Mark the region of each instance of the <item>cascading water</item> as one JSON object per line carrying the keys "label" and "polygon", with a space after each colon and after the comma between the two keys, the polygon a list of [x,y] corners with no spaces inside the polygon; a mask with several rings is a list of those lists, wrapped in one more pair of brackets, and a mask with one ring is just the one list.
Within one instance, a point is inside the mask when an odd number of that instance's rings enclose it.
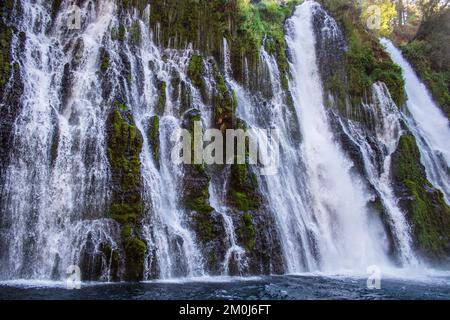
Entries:
{"label": "cascading water", "polygon": [[[60,278],[69,265],[87,263],[95,269],[101,259],[100,280],[110,280],[110,267],[114,251],[121,251],[120,228],[118,222],[103,218],[109,199],[109,164],[106,156],[105,121],[117,96],[130,109],[136,126],[143,136],[143,149],[140,156],[144,214],[142,233],[149,248],[145,262],[144,279],[205,276],[204,259],[198,246],[196,236],[188,224],[185,209],[181,208],[178,197],[184,175],[182,167],[172,162],[171,153],[174,144],[173,133],[182,127],[180,93],[180,86],[173,86],[174,77],[183,82],[193,97],[189,107],[200,111],[205,125],[211,125],[212,109],[203,103],[198,89],[190,83],[186,71],[192,50],[164,50],[154,45],[152,33],[144,21],[148,21],[149,7],[145,9],[143,18],[136,12],[122,19],[139,23],[141,40],[139,46],[128,39],[119,43],[113,39],[121,23],[114,1],[100,1],[97,6],[87,1],[81,9],[81,30],[68,30],[66,26],[69,1],[63,1],[57,19],[52,23],[47,3],[24,1],[23,18],[18,24],[27,35],[26,53],[15,52],[17,61],[23,61],[23,77],[26,81],[22,112],[17,121],[11,164],[8,168],[2,196],[2,221],[1,246],[8,249],[2,252],[1,276],[5,278]],[[228,274],[230,260],[237,262],[238,273],[245,268],[244,250],[237,244],[232,220],[221,196],[223,185],[217,186],[212,182],[210,186],[212,205],[223,217],[229,247],[223,261],[223,273]],[[165,83],[166,100],[159,121],[159,160],[155,160],[148,136],[150,120],[157,114],[158,94],[158,83]],[[98,71],[102,52],[108,52],[107,64],[109,85],[107,96],[103,96],[97,85],[102,82]],[[65,69],[69,64],[74,69],[69,79],[65,79]],[[128,69],[128,82],[122,81],[124,66]],[[104,256],[105,245],[110,253]],[[212,85],[206,78],[209,91]]]}
{"label": "cascading water", "polygon": [[[272,89],[274,93],[269,105],[270,112],[263,112],[260,105],[252,102],[250,97],[243,88],[234,81],[230,81],[238,99],[238,106],[237,115],[248,123],[252,129],[253,137],[258,142],[266,140],[265,133],[259,137],[257,129],[265,129],[273,127],[279,129],[280,153],[280,164],[277,174],[270,176],[261,175],[257,170],[258,178],[262,183],[261,188],[264,195],[269,203],[271,211],[275,218],[284,253],[285,270],[290,273],[316,269],[317,265],[314,256],[315,242],[318,231],[312,217],[308,212],[305,201],[306,195],[302,194],[305,177],[302,162],[302,155],[298,151],[298,136],[295,138],[295,132],[291,131],[290,124],[297,121],[295,114],[284,107],[278,69],[276,61],[261,48],[261,59],[266,65],[271,76]],[[266,117],[257,116],[266,114]]]}
{"label": "cascading water", "polygon": [[[7,170],[1,202],[2,218],[2,241],[5,249],[2,253],[1,277],[47,278],[52,275],[57,277],[82,254],[95,255],[99,252],[101,243],[108,243],[111,248],[117,248],[114,229],[118,229],[114,222],[99,217],[107,199],[108,166],[104,150],[103,120],[106,112],[101,106],[101,97],[92,83],[97,81],[96,70],[98,47],[114,13],[114,5],[110,2],[104,2],[94,9],[86,4],[82,12],[92,21],[77,34],[69,32],[62,21],[58,20],[50,31],[51,18],[45,1],[30,2],[23,2],[23,15],[17,23],[20,30],[26,34],[25,52],[14,52],[15,59],[20,62],[22,77],[26,79],[21,112],[16,122],[11,161]],[[66,63],[76,65],[70,97],[66,102],[61,99],[64,84],[61,76]],[[79,43],[84,44],[84,52],[72,60]],[[72,53],[66,55],[63,47]]]}
{"label": "cascading water", "polygon": [[433,185],[441,189],[444,194],[446,202],[450,204],[450,145],[448,142],[450,135],[450,124],[448,120],[433,100],[428,90],[418,77],[409,63],[403,57],[400,51],[387,39],[381,40],[394,62],[402,68],[405,80],[405,86],[408,99],[407,102],[407,111],[403,114],[410,130],[416,138],[421,154],[421,160],[426,169],[427,177]]}
{"label": "cascading water", "polygon": [[[417,263],[416,259],[411,246],[410,228],[405,218],[404,214],[398,206],[391,185],[390,177],[391,157],[396,150],[401,132],[400,119],[400,115],[398,108],[392,100],[385,85],[381,83],[376,83],[373,87],[373,103],[364,106],[375,118],[375,126],[374,133],[370,132],[368,137],[365,128],[358,123],[340,118],[340,124],[344,132],[359,149],[363,159],[365,174],[370,184],[376,191],[376,193],[380,198],[387,216],[385,222],[391,229],[391,234],[396,253],[400,259],[400,263],[404,266]],[[374,149],[374,143],[378,150],[382,151],[382,162],[381,164]],[[375,136],[375,140],[369,140],[371,136]],[[380,235],[381,240],[384,235]]]}
{"label": "cascading water", "polygon": [[292,58],[291,71],[293,78],[291,85],[297,116],[299,120],[302,137],[300,150],[302,154],[306,172],[306,180],[304,185],[307,189],[308,195],[308,208],[318,229],[317,238],[317,254],[322,270],[334,270],[342,268],[355,269],[362,269],[371,264],[386,264],[386,257],[380,240],[377,236],[377,226],[374,222],[367,207],[368,198],[366,189],[361,179],[356,175],[351,173],[352,164],[339,147],[330,128],[323,100],[323,93],[316,60],[315,43],[315,38],[312,21],[312,16],[320,5],[308,1],[297,8],[292,18],[287,23],[287,42]]}
{"label": "cascading water", "polygon": [[[183,49],[165,49],[158,46],[148,25],[150,7],[140,12],[119,11],[115,1],[84,2],[81,10],[83,21],[80,30],[67,30],[65,13],[71,1],[63,1],[56,19],[49,14],[49,4],[43,1],[23,1],[23,14],[17,22],[18,29],[26,34],[26,51],[13,50],[13,60],[19,63],[25,84],[21,111],[15,123],[13,145],[0,200],[0,249],[0,278],[61,279],[69,265],[80,264],[90,273],[86,278],[111,281],[114,252],[123,254],[122,226],[114,220],[106,218],[111,200],[112,169],[108,156],[107,126],[108,116],[115,107],[130,115],[130,123],[142,136],[142,150],[139,156],[143,218],[138,223],[147,246],[143,279],[205,276],[209,274],[208,264],[212,257],[220,260],[214,274],[246,274],[256,259],[242,242],[242,213],[229,205],[230,166],[218,169],[206,166],[211,214],[223,230],[222,238],[206,245],[215,255],[209,256],[192,223],[191,212],[184,207],[181,198],[188,173],[186,168],[173,162],[171,156],[178,130],[182,128],[189,112],[200,115],[203,128],[214,127],[214,103],[210,101],[218,85],[215,73],[218,64],[223,63],[226,86],[235,91],[238,107],[235,115],[250,126],[252,138],[267,146],[266,129],[277,128],[280,145],[277,173],[266,176],[260,167],[252,166],[263,200],[263,209],[252,213],[268,240],[281,245],[264,244],[264,251],[281,247],[280,266],[255,267],[267,273],[317,271],[337,272],[343,269],[365,272],[368,265],[389,265],[389,238],[383,224],[388,225],[402,264],[414,262],[408,224],[397,205],[389,181],[390,158],[396,147],[400,132],[399,115],[383,84],[374,85],[374,103],[365,107],[375,114],[376,129],[373,133],[325,108],[321,81],[317,64],[316,42],[312,19],[320,5],[309,1],[297,7],[293,17],[288,20],[286,39],[291,58],[289,92],[282,88],[277,60],[261,47],[259,67],[267,77],[263,93],[254,94],[249,88],[249,70],[245,59],[243,85],[234,80],[227,41],[223,43],[223,61],[217,62],[201,57],[204,87],[200,89],[189,77],[188,65],[192,55],[201,54],[190,47]],[[448,127],[435,111],[425,120],[413,104],[406,120],[418,139],[429,174],[448,196],[448,179],[442,178],[448,165],[448,146],[442,141]],[[359,173],[339,142],[332,123],[338,123],[341,129],[358,148],[362,156],[364,173]],[[381,218],[372,212],[370,202],[379,196],[387,217]],[[382,153],[380,162],[368,140],[371,133],[378,140],[377,147]],[[139,28],[139,40],[127,30],[118,42],[117,33],[125,24],[126,30]],[[429,128],[430,120],[439,119],[444,126],[439,134]],[[158,149],[157,153],[151,132],[156,116],[157,120]],[[336,31],[336,24],[330,16],[326,27],[332,32]],[[287,94],[292,94],[292,105],[287,106]]]}
{"label": "cascading water", "polygon": [[[144,146],[141,155],[144,202],[146,206],[146,216],[144,220],[144,236],[150,248],[155,250],[149,250],[145,270],[145,279],[156,277],[163,279],[184,276],[194,277],[203,275],[204,271],[201,256],[196,244],[195,236],[186,225],[183,210],[179,208],[177,196],[183,174],[179,165],[175,165],[171,158],[171,152],[173,145],[171,138],[173,132],[180,128],[182,122],[175,117],[179,110],[173,108],[169,100],[164,106],[164,113],[159,120],[160,154],[158,164],[154,159],[147,132],[149,131],[148,125],[152,117],[156,115],[157,95],[156,80],[168,84],[167,92],[178,89],[170,87],[170,78],[174,73],[185,79],[184,71],[191,51],[187,51],[180,55],[176,52],[167,52],[170,56],[166,63],[162,57],[163,53],[154,44],[148,27],[140,20],[141,26],[142,48],[132,48],[128,45],[124,48],[128,57],[132,57],[132,77],[137,80],[131,84],[128,102],[132,109],[137,127],[143,134]],[[152,274],[152,262],[157,264],[157,275]]]}

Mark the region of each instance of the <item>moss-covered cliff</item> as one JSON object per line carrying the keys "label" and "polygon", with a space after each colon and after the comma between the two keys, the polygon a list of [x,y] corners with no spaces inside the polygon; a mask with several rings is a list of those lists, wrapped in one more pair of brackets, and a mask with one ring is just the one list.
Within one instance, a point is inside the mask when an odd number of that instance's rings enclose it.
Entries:
{"label": "moss-covered cliff", "polygon": [[142,218],[143,205],[141,195],[141,184],[140,163],[139,156],[142,150],[142,136],[135,126],[132,116],[128,113],[121,110],[115,109],[111,113],[108,119],[108,157],[111,167],[111,177],[113,194],[109,212],[109,216],[119,222],[122,227],[122,235],[125,269],[125,279],[130,280],[137,280],[142,279],[143,274],[144,260],[147,249],[146,243],[141,239],[139,225]]}
{"label": "moss-covered cliff", "polygon": [[426,178],[425,170],[420,161],[420,154],[414,136],[409,133],[405,133],[400,139],[398,147],[396,151],[393,155],[392,164],[392,176],[395,186],[395,191],[401,207],[407,214],[412,227],[412,233],[415,243],[416,248],[426,257],[437,260],[444,260],[450,255],[450,208],[445,202],[441,191],[434,188]]}

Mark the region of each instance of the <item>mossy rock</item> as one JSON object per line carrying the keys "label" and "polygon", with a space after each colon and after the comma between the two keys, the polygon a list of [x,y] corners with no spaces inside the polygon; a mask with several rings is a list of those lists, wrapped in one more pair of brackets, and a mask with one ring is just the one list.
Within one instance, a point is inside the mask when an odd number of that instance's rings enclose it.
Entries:
{"label": "mossy rock", "polygon": [[158,97],[156,102],[155,111],[157,115],[163,115],[165,110],[167,100],[167,96],[166,89],[167,91],[167,86],[166,82],[157,79],[156,82],[157,87]]}
{"label": "mossy rock", "polygon": [[119,275],[120,270],[121,260],[119,251],[116,249],[117,250],[112,249],[110,245],[102,244],[100,250],[104,256],[106,261],[109,266],[110,271],[109,275],[112,281],[119,281],[120,279],[120,273]]}
{"label": "mossy rock", "polygon": [[127,108],[123,105],[117,102],[116,107],[110,114],[107,123],[107,135],[108,157],[111,166],[112,196],[109,212],[109,216],[121,224],[122,228],[122,242],[125,254],[125,276],[126,280],[138,280],[142,279],[145,254],[147,249],[145,242],[139,239],[139,224],[142,218],[143,208],[143,201],[141,195],[141,187],[140,154],[142,150],[143,139],[141,134],[135,125],[131,114],[123,110]]}
{"label": "mossy rock", "polygon": [[110,56],[107,50],[103,48],[100,51],[100,69],[102,73],[106,73],[108,71],[110,64]]}
{"label": "mossy rock", "polygon": [[240,229],[239,228],[239,233],[241,240],[243,243],[247,251],[251,251],[255,246],[256,242],[255,237],[256,239],[256,231],[253,220],[253,216],[246,212],[242,214],[241,219],[242,225]]}
{"label": "mossy rock", "polygon": [[0,79],[0,97],[4,96],[3,95],[3,89],[6,84],[10,78],[12,73],[11,62],[11,56],[10,54],[12,37],[14,32],[14,29],[7,26],[3,23],[3,19],[0,19]]}
{"label": "mossy rock", "polygon": [[160,153],[160,142],[159,125],[160,121],[159,116],[152,116],[149,121],[148,137],[150,146],[151,146],[152,150],[151,150],[153,158],[157,167],[159,167]]}
{"label": "mossy rock", "polygon": [[129,280],[137,280],[143,278],[143,270],[145,258],[147,250],[147,246],[145,242],[136,237],[132,237],[124,241],[124,246],[126,258],[126,278]]}
{"label": "mossy rock", "polygon": [[187,73],[193,84],[200,92],[202,98],[205,102],[208,98],[207,96],[206,85],[204,80],[205,68],[203,57],[199,55],[193,54],[190,59],[188,66]]}
{"label": "mossy rock", "polygon": [[408,217],[413,229],[412,233],[414,237],[416,246],[422,254],[432,259],[445,259],[450,253],[450,208],[445,202],[441,191],[433,187],[426,177],[424,166],[420,162],[420,153],[413,135],[408,133],[403,135],[400,139],[398,147],[392,158],[392,176],[395,183],[394,187],[396,195],[399,199],[399,203],[403,210],[408,213]]}
{"label": "mossy rock", "polygon": [[214,69],[215,83],[216,87],[215,89],[215,93],[212,98],[214,108],[214,112],[215,122],[216,126],[224,133],[226,129],[230,129],[234,128],[236,124],[235,113],[237,106],[237,99],[235,94],[233,90],[228,87],[222,75],[216,66]]}
{"label": "mossy rock", "polygon": [[141,27],[139,21],[135,21],[131,24],[130,28],[129,32],[130,32],[131,43],[132,43],[137,46],[140,46],[141,42],[142,35],[141,34]]}

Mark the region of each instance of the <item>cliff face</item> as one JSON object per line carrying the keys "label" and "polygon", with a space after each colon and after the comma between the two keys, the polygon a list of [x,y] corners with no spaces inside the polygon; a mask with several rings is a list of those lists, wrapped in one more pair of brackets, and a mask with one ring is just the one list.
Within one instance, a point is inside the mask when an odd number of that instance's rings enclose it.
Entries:
{"label": "cliff face", "polygon": [[[4,3],[0,25],[0,100],[0,181],[2,188],[0,223],[0,261],[5,261],[0,271],[5,277],[60,275],[68,261],[80,264],[85,279],[128,280],[223,274],[237,275],[282,273],[287,271],[279,226],[266,194],[266,181],[256,174],[258,165],[243,164],[221,165],[202,164],[174,166],[170,163],[171,135],[179,126],[193,133],[195,121],[202,121],[202,130],[215,127],[223,134],[226,129],[249,129],[237,112],[238,98],[257,107],[260,125],[273,125],[270,107],[275,98],[290,118],[290,140],[301,141],[290,89],[290,59],[285,37],[285,21],[300,1],[184,0],[75,1],[82,10],[81,30],[70,30],[64,23],[69,5],[68,1],[41,2],[38,10],[27,2],[17,0]],[[369,189],[371,212],[382,220],[388,238],[390,255],[395,259],[399,251],[392,226],[378,190],[369,177],[364,151],[349,136],[350,124],[355,124],[373,156],[371,164],[381,172],[387,152],[376,139],[381,117],[374,85],[383,82],[398,107],[402,107],[405,100],[401,71],[388,57],[377,40],[360,25],[357,10],[351,1],[342,1],[336,6],[330,1],[323,1],[324,6],[336,19],[336,35],[327,33],[325,27],[331,20],[323,9],[313,16],[318,64],[331,123],[339,144],[354,164],[354,172],[363,177]],[[416,229],[417,245],[424,254],[440,259],[448,254],[447,223],[427,222],[436,211],[448,218],[448,208],[437,192],[427,192],[429,184],[419,167],[415,176],[409,177],[403,164],[417,161],[417,154],[406,147],[402,137],[392,163],[397,192]],[[75,249],[64,255],[59,247],[38,254],[32,249],[52,242],[41,230],[41,225],[52,226],[51,232],[76,243]],[[48,80],[49,94],[42,97],[44,111],[35,115],[25,99],[43,93],[31,85],[23,86],[31,75]],[[7,188],[18,171],[25,172],[20,178],[31,186],[23,201],[31,203],[25,209]],[[15,126],[38,119],[42,124],[42,131],[30,129],[14,134]],[[13,236],[27,224],[32,226],[25,240],[18,241]],[[27,245],[31,247],[28,259],[11,262],[11,255],[23,256]],[[25,269],[24,264],[32,262],[43,266],[40,271]],[[33,158],[44,166],[42,178],[33,166]],[[313,252],[318,250],[313,235],[297,235],[308,238]],[[43,52],[38,44],[43,39],[52,43]],[[420,190],[408,188],[411,181],[420,183]],[[35,46],[25,57],[24,43]],[[17,227],[12,214],[24,215]],[[34,73],[36,68],[50,73],[52,77]],[[405,195],[405,188],[420,195]],[[42,114],[51,114],[48,120],[39,118]],[[415,206],[420,199],[425,208]],[[76,186],[66,191],[65,184]],[[27,142],[27,135],[37,138]],[[42,148],[38,155],[31,151]],[[416,142],[408,140],[413,149]],[[95,24],[90,30],[87,22]]]}

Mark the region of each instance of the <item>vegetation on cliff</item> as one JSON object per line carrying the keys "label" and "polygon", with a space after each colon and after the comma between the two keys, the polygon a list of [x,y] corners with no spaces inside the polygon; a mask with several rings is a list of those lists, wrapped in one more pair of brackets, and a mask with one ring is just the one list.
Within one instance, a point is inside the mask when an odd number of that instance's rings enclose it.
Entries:
{"label": "vegetation on cliff", "polygon": [[211,55],[220,63],[223,59],[223,40],[226,39],[229,45],[232,67],[234,78],[240,81],[244,81],[245,61],[252,72],[253,81],[255,84],[258,76],[259,52],[260,47],[264,44],[268,52],[276,56],[282,78],[283,87],[287,88],[287,80],[288,66],[286,54],[286,45],[284,37],[284,21],[291,13],[296,3],[301,1],[293,0],[284,3],[274,0],[266,0],[255,2],[247,0],[191,0],[181,1],[177,0],[159,1],[154,0],[150,1],[152,7],[150,21],[151,26],[159,26],[156,40],[165,47],[185,48],[189,43],[206,55]]}
{"label": "vegetation on cliff", "polygon": [[398,147],[393,156],[392,163],[392,177],[395,185],[396,194],[399,199],[399,204],[407,213],[413,229],[412,233],[415,239],[416,246],[425,256],[438,259],[446,258],[450,253],[450,208],[445,202],[442,194],[440,190],[434,188],[426,178],[425,170],[420,161],[420,153],[413,135],[408,133],[403,135],[400,139]]}
{"label": "vegetation on cliff", "polygon": [[450,120],[450,8],[448,10],[439,15],[431,17],[425,22],[421,26],[417,34],[411,41],[404,43],[399,42],[404,55],[409,61],[430,90],[433,97],[446,115]]}
{"label": "vegetation on cliff", "polygon": [[348,47],[345,57],[346,75],[342,78],[332,78],[330,82],[326,84],[326,88],[332,92],[337,98],[340,106],[345,106],[346,96],[350,97],[350,101],[354,109],[357,108],[371,97],[372,85],[378,81],[382,81],[387,85],[392,97],[398,106],[403,106],[406,98],[405,94],[403,77],[400,67],[393,63],[389,56],[384,50],[378,39],[376,34],[370,31],[361,21],[362,13],[362,8],[357,5],[354,1],[348,0],[323,0],[324,7],[329,10],[341,27],[347,39]]}

